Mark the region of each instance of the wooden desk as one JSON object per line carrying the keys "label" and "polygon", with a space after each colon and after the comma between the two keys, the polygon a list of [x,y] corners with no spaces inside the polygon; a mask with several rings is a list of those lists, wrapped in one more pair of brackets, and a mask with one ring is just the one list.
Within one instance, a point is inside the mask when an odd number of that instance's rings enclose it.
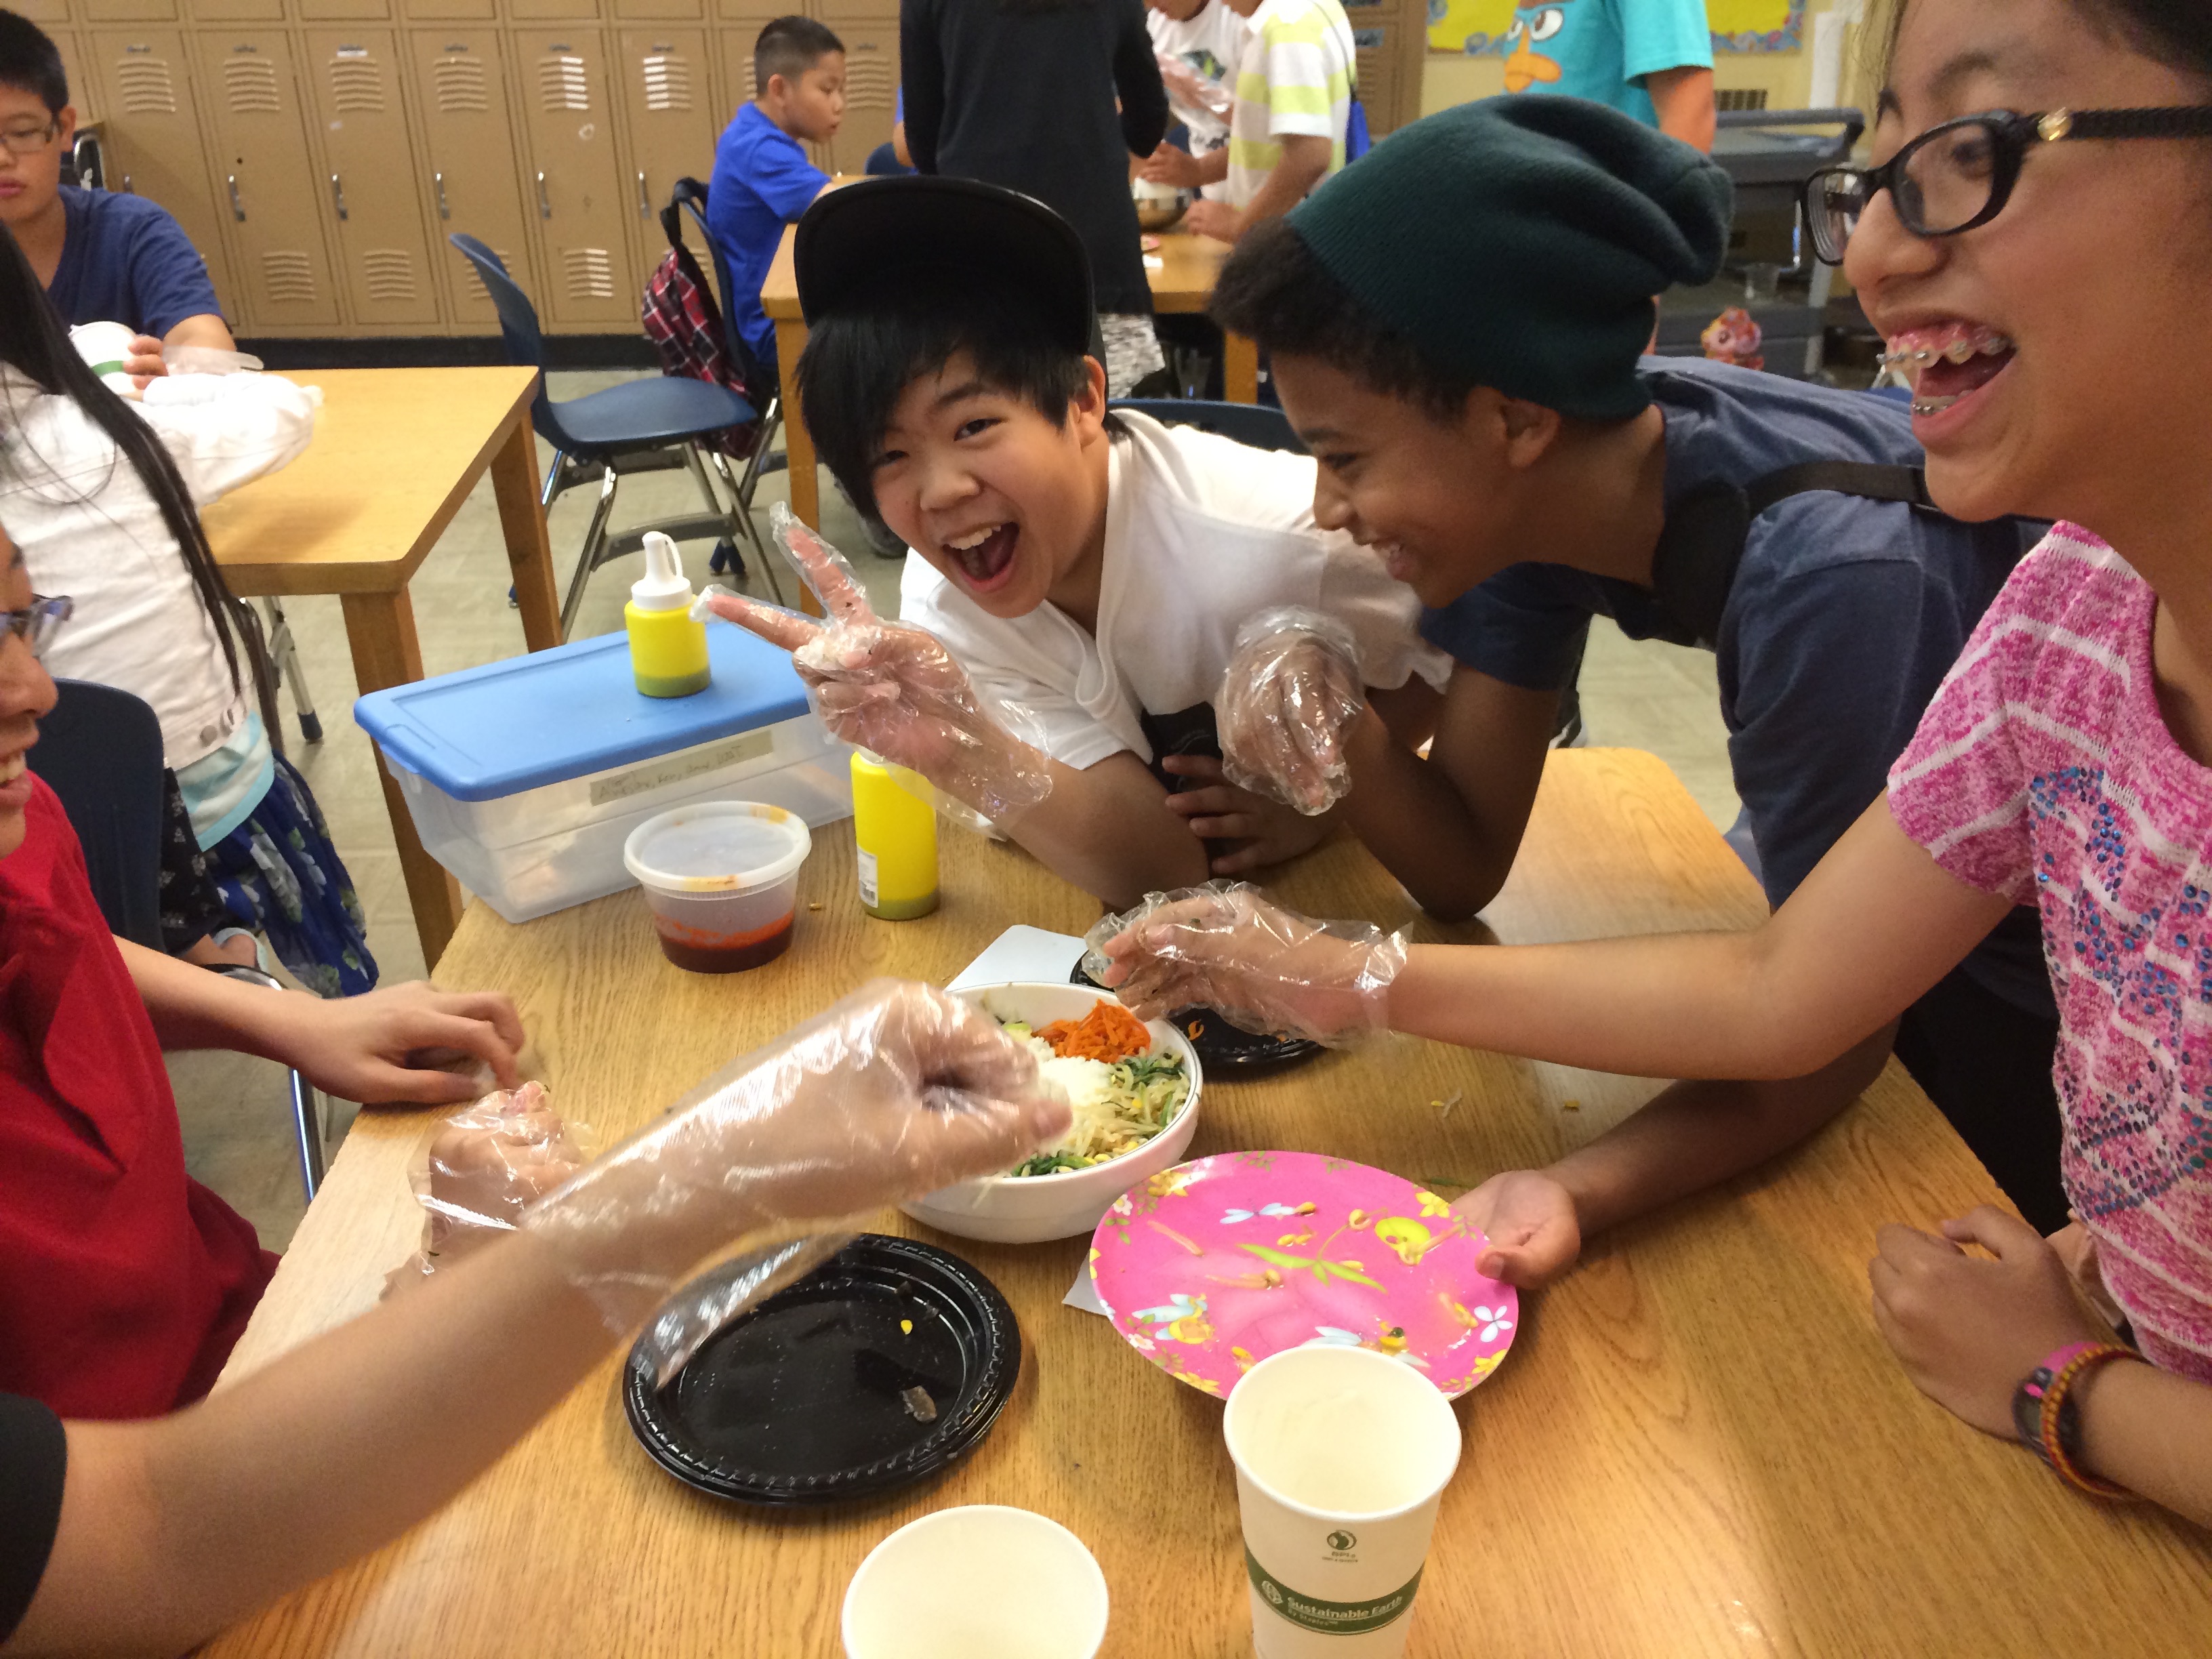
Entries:
{"label": "wooden desk", "polygon": [[[1853,1111],[1777,1166],[1601,1241],[1560,1286],[1523,1301],[1521,1338],[1498,1374],[1458,1405],[1467,1443],[1423,1584],[1408,1651],[1416,1656],[2202,1654],[2212,1621],[2212,1540],[2170,1517],[2073,1496],[2024,1450],[1971,1431],[1913,1390],[1872,1328],[1864,1269],[1880,1221],[1929,1222],[1994,1196],[1991,1184],[1908,1079],[1892,1066]],[[1100,1318],[1060,1306],[1087,1242],[1001,1248],[947,1239],[1007,1293],[1026,1345],[1018,1392],[994,1432],[965,1464],[915,1492],[845,1510],[789,1516],[720,1505],[665,1476],[629,1437],[611,1360],[448,1509],[392,1545],[225,1635],[207,1654],[831,1656],[845,1582],[875,1540],[915,1516],[954,1504],[1014,1503],[1061,1520],[1091,1546],[1112,1588],[1109,1656],[1208,1659],[1250,1650],[1232,1470],[1220,1440],[1220,1405],[1146,1365]],[[780,963],[726,981],[686,975],[662,963],[634,892],[515,928],[473,906],[441,969],[447,984],[514,992],[563,1109],[615,1132],[644,1122],[696,1079],[878,973],[946,979],[1012,921],[1081,932],[1097,907],[1015,852],[948,831],[940,913],[918,923],[871,922],[856,908],[849,835],[827,830],[805,870],[799,939]],[[1332,1151],[1454,1191],[1501,1167],[1545,1160],[1640,1104],[1655,1086],[1399,1039],[1263,1082],[1208,1081],[1193,1153],[1267,1146]],[[1490,921],[1511,940],[1749,923],[1763,914],[1759,891],[1665,767],[1647,754],[1595,750],[1553,755],[1519,863]],[[235,1376],[369,1304],[421,1232],[405,1176],[432,1117],[366,1113],[353,1130],[229,1368]],[[1281,890],[1305,908],[1395,924],[1412,919],[1405,896],[1357,846],[1338,841],[1293,869]],[[1417,922],[1423,939],[1483,937]]]}
{"label": "wooden desk", "polygon": [[[309,371],[290,377],[325,392],[313,443],[289,466],[242,488],[204,513],[208,538],[229,586],[240,596],[339,595],[359,687],[363,693],[422,678],[423,671],[408,586],[413,574],[487,469],[492,477],[526,641],[532,651],[560,643],[559,613],[529,412],[538,371],[520,367]],[[426,962],[435,965],[458,924],[461,908],[459,884],[423,848],[394,780],[378,769]]]}
{"label": "wooden desk", "polygon": [[[790,498],[793,512],[810,526],[820,527],[816,453],[800,414],[794,374],[808,336],[798,300],[793,251],[795,228],[787,228],[761,291],[762,308],[775,325],[781,386],[781,403],[790,473]],[[1146,267],[1156,313],[1193,313],[1205,311],[1221,266],[1231,250],[1229,244],[1180,232],[1160,235],[1159,268]],[[1257,350],[1252,342],[1239,336],[1224,336],[1224,393],[1230,401],[1257,403]]]}

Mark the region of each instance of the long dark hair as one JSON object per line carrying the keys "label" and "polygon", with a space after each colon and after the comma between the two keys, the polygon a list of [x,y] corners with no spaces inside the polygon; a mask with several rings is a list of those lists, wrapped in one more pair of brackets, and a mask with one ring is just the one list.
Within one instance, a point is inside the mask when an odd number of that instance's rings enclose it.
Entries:
{"label": "long dark hair", "polygon": [[49,394],[68,396],[110,438],[153,499],[191,574],[195,589],[216,629],[234,691],[241,689],[249,671],[271,744],[282,748],[274,683],[258,617],[223,582],[188,489],[167,448],[127,402],[113,392],[76,350],[27,258],[7,228],[0,224],[0,362],[27,377]]}

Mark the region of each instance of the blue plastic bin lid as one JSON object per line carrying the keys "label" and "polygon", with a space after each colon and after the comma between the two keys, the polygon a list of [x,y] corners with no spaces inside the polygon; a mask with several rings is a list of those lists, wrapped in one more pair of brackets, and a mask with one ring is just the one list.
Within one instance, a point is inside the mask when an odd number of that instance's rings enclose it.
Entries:
{"label": "blue plastic bin lid", "polygon": [[660,756],[803,715],[809,712],[805,690],[784,652],[736,626],[716,622],[707,626],[713,682],[699,693],[678,698],[648,698],[635,689],[625,634],[618,632],[366,695],[355,703],[355,718],[392,758],[458,800],[477,802],[497,799]]}

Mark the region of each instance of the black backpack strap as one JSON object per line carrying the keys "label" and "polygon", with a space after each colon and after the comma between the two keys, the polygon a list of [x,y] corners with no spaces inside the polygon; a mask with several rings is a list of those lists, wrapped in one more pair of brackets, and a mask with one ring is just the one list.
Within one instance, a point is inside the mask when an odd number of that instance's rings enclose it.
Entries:
{"label": "black backpack strap", "polygon": [[1764,475],[1745,488],[1718,480],[1686,492],[1669,510],[1654,558],[1652,588],[1661,608],[1676,625],[1675,642],[1713,648],[1717,644],[1723,615],[1753,520],[1784,500],[1799,494],[1825,491],[1935,510],[1921,468],[1830,459],[1796,464]]}

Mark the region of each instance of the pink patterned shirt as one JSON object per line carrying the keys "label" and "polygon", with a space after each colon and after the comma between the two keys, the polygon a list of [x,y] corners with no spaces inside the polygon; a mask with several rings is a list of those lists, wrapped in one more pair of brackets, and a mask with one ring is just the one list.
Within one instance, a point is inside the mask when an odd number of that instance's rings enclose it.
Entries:
{"label": "pink patterned shirt", "polygon": [[2025,559],[1985,615],[1890,775],[1888,800],[1897,823],[1953,876],[1975,887],[2038,907],[2062,1025],[2053,1073],[2064,1127],[2062,1176],[2073,1206],[2094,1237],[2106,1286],[2130,1318],[2146,1357],[2174,1371],[2212,1382],[2212,771],[2186,755],[2169,732],[2157,703],[2150,656],[2156,594],[2116,553],[2079,526],[2061,524]]}

